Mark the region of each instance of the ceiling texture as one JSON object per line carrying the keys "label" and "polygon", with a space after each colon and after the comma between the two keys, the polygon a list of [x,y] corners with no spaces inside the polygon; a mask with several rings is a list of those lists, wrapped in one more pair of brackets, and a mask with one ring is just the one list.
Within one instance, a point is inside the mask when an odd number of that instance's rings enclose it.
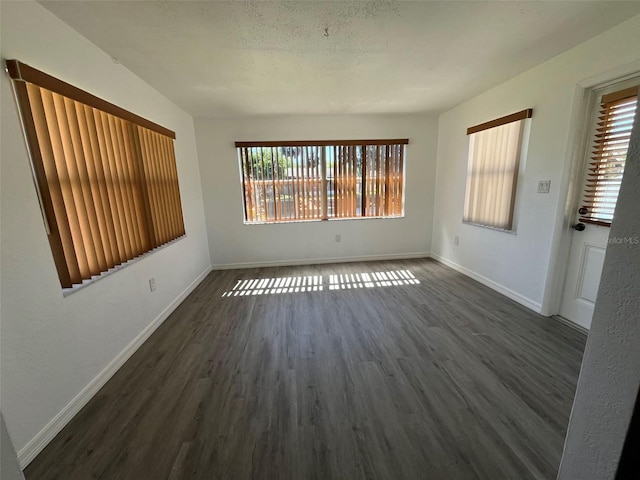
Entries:
{"label": "ceiling texture", "polygon": [[196,117],[216,117],[295,114],[436,113],[446,110],[586,40],[640,12],[640,1],[363,1],[359,2],[343,1],[55,1],[43,0],[39,3],[166,96]]}

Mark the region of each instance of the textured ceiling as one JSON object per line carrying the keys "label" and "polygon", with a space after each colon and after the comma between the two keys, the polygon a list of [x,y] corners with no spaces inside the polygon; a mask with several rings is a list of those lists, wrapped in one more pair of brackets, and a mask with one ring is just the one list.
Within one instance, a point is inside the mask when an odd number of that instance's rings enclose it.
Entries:
{"label": "textured ceiling", "polygon": [[150,1],[42,1],[42,5],[194,116],[234,116],[251,115],[438,112],[451,107],[566,50],[640,12],[640,2],[587,1],[419,2],[374,1],[352,2],[301,1],[290,2]]}

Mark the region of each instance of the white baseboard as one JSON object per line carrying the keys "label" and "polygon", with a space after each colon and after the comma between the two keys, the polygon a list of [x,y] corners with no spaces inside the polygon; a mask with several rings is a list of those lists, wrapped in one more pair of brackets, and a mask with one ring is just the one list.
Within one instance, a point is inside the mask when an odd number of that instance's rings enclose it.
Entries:
{"label": "white baseboard", "polygon": [[373,255],[368,255],[344,257],[316,258],[297,259],[239,263],[218,264],[212,265],[212,270],[222,270],[284,266],[305,265],[325,264],[332,263],[344,263],[370,261],[378,261],[403,259],[426,258],[430,257],[430,253],[426,252],[414,252],[410,253],[389,254]]}
{"label": "white baseboard", "polygon": [[182,292],[128,345],[79,393],[35,436],[17,453],[19,465],[23,470],[90,400],[153,333],[191,292],[201,283],[211,270],[211,268],[207,268]]}
{"label": "white baseboard", "polygon": [[532,300],[492,280],[438,255],[432,253],[431,257],[441,263],[469,277],[498,292],[524,306],[540,314],[542,310],[542,304]]}

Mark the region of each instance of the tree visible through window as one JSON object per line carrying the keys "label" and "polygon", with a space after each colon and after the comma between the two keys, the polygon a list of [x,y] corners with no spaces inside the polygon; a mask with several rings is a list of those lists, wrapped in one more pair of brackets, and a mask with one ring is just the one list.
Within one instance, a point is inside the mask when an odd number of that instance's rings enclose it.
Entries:
{"label": "tree visible through window", "polygon": [[404,149],[409,140],[393,140],[296,142],[237,142],[246,223],[259,223],[322,220],[343,218],[392,217],[402,216],[404,212]]}

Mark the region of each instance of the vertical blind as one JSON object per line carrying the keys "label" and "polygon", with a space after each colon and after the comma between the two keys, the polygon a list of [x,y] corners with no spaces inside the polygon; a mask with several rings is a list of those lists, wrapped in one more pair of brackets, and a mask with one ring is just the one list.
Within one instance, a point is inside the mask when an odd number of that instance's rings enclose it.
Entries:
{"label": "vertical blind", "polygon": [[404,209],[404,147],[408,140],[335,141],[309,142],[237,142],[244,202],[245,222],[250,223],[259,223],[369,217],[383,217],[402,216]]}
{"label": "vertical blind", "polygon": [[[283,147],[270,146],[258,147],[238,147],[242,173],[246,221],[251,222],[310,220],[323,218],[323,201],[321,196],[323,180],[321,173],[324,160],[322,148],[316,145],[299,145]],[[286,162],[288,157],[296,157],[295,164]]]}
{"label": "vertical blind", "polygon": [[[14,84],[33,163],[37,183],[49,231],[49,239],[62,287],[68,288],[94,277],[183,235],[184,229],[173,142],[174,134],[149,122],[135,122],[134,114],[122,115],[117,107],[108,109],[116,114],[92,106],[92,96],[41,73],[17,62],[9,65]],[[30,81],[39,81],[43,86]]]}
{"label": "vertical blind", "polygon": [[506,230],[512,230],[516,190],[524,120],[532,115],[532,110],[526,110],[476,127],[472,127],[467,131],[470,137],[466,192],[463,218],[464,222]]}
{"label": "vertical blind", "polygon": [[582,202],[580,221],[605,226],[610,226],[613,216],[624,170],[626,157],[637,104],[638,86],[602,96],[595,129]]}

